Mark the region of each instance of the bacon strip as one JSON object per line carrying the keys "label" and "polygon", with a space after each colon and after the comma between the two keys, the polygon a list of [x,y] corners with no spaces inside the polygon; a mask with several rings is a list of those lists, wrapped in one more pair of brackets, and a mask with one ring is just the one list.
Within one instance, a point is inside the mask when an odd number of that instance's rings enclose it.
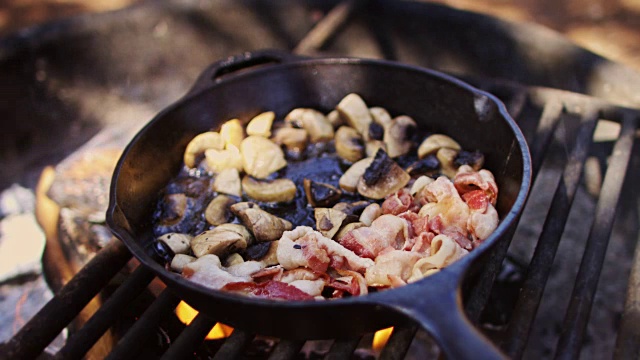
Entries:
{"label": "bacon strip", "polygon": [[296,300],[313,300],[314,297],[295,287],[279,281],[269,281],[258,284],[250,282],[239,282],[229,283],[222,287],[222,290],[239,293],[246,295],[250,295],[255,297],[271,299]]}

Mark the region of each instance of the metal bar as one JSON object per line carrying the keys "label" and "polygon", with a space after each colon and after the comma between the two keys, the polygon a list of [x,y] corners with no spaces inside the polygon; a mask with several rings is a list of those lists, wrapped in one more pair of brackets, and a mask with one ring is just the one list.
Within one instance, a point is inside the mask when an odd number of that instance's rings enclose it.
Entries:
{"label": "metal bar", "polygon": [[271,360],[281,360],[294,359],[298,354],[304,345],[305,341],[291,340],[281,340],[270,355],[268,359]]}
{"label": "metal bar", "polygon": [[411,327],[394,328],[394,330],[386,345],[380,355],[380,360],[397,360],[404,359],[417,332],[418,328],[417,326],[409,326]]}
{"label": "metal bar", "polygon": [[73,277],[37,314],[6,344],[3,355],[8,358],[19,359],[37,357],[44,349],[74,318],[128,261],[131,257],[129,251],[120,241],[114,240],[104,248]]}
{"label": "metal bar", "polygon": [[532,259],[529,265],[527,274],[512,316],[506,332],[507,336],[502,345],[509,358],[521,358],[529,336],[551,269],[561,236],[564,230],[571,206],[582,175],[582,170],[598,117],[597,111],[590,110],[582,118],[582,123],[578,131],[576,142],[569,157],[556,190]]}
{"label": "metal bar", "polygon": [[484,265],[483,270],[473,285],[465,305],[465,309],[468,317],[472,323],[477,324],[482,313],[489,299],[496,276],[497,277],[507,253],[519,221],[520,217],[518,217],[512,226],[505,235],[505,241],[498,242]]}
{"label": "metal bar", "polygon": [[613,358],[617,360],[632,359],[636,359],[640,358],[640,325],[640,296],[640,236],[637,238],[634,259],[629,278],[626,298],[623,313],[621,317],[621,322],[616,341],[615,349]]}
{"label": "metal bar", "polygon": [[530,150],[532,162],[532,171],[534,178],[538,173],[543,162],[547,150],[550,144],[559,119],[563,109],[562,103],[558,101],[551,101],[545,104],[538,127],[536,132],[534,141],[530,145]]}
{"label": "metal bar", "polygon": [[207,317],[200,312],[193,321],[185,328],[174,342],[163,355],[161,359],[171,360],[176,359],[183,359],[190,358],[198,346],[202,343],[206,336],[214,326],[216,322]]}
{"label": "metal bar", "polygon": [[329,352],[325,358],[327,360],[348,360],[352,358],[353,354],[356,350],[358,345],[363,337],[357,337],[357,338],[345,340],[336,340],[332,345]]}
{"label": "metal bar", "polygon": [[596,208],[595,216],[586,245],[583,256],[561,332],[556,354],[556,359],[574,359],[579,356],[584,334],[589,318],[592,305],[610,237],[615,217],[616,210],[633,147],[635,130],[637,125],[635,117],[626,117],[623,121],[620,136],[614,147],[604,180]]}
{"label": "metal bar", "polygon": [[213,358],[213,360],[236,359],[241,357],[242,352],[247,345],[251,342],[255,335],[247,333],[243,331],[235,328],[230,337],[226,339],[224,343],[220,348]]}
{"label": "metal bar", "polygon": [[146,310],[127,332],[125,336],[116,344],[111,353],[107,356],[107,360],[112,359],[135,358],[142,349],[148,338],[155,333],[152,329],[156,328],[162,319],[173,311],[180,301],[170,290],[164,290]]}
{"label": "metal bar", "polygon": [[320,50],[327,42],[331,38],[336,35],[338,31],[348,20],[355,10],[364,4],[366,0],[350,0],[342,2],[335,6],[332,10],[328,12],[326,16],[314,26],[298,44],[293,51],[295,54],[312,54]]}
{"label": "metal bar", "polygon": [[154,277],[153,273],[148,269],[140,265],[126,280],[91,317],[78,332],[74,333],[66,342],[65,346],[56,354],[54,358],[59,359],[72,359],[81,358],[95,343],[113,323],[118,317],[125,307],[129,305],[132,300],[144,290]]}

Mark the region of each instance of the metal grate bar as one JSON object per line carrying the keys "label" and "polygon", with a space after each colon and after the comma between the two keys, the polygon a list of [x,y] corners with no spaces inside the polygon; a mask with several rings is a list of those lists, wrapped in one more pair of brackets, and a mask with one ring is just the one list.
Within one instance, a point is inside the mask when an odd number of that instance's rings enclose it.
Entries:
{"label": "metal grate bar", "polygon": [[297,45],[293,52],[297,54],[313,54],[317,52],[339,31],[342,26],[346,24],[351,15],[367,1],[365,0],[348,0],[338,4],[320,21],[313,27]]}
{"label": "metal grate bar", "polygon": [[201,344],[216,322],[200,313],[195,318],[180,334],[168,350],[164,354],[161,359],[171,360],[176,359],[183,359],[187,358],[194,353],[195,349]]}
{"label": "metal grate bar", "polygon": [[415,336],[419,327],[413,326],[411,327],[404,327],[400,328],[396,327],[380,355],[380,360],[397,360],[404,359]]}
{"label": "metal grate bar", "polygon": [[268,359],[271,360],[279,360],[294,359],[298,354],[304,345],[305,341],[289,340],[281,340],[276,346],[271,354]]}
{"label": "metal grate bar", "polygon": [[599,199],[597,204],[595,216],[587,242],[561,333],[556,355],[557,359],[573,359],[579,356],[585,329],[588,322],[591,309],[615,217],[616,209],[621,192],[624,178],[627,170],[632,151],[637,123],[635,117],[627,116],[623,121],[620,136],[614,147],[609,165],[607,169]]}
{"label": "metal grate bar", "polygon": [[537,312],[544,289],[548,279],[561,236],[564,230],[569,213],[582,173],[582,168],[588,154],[588,150],[598,117],[598,113],[592,109],[582,116],[582,123],[578,132],[577,138],[553,197],[552,204],[545,220],[541,234],[528,269],[528,273],[525,280],[513,314],[507,329],[507,339],[503,345],[504,349],[510,357],[515,358],[521,357],[527,342],[531,328]]}
{"label": "metal grate bar", "polygon": [[108,356],[107,359],[135,358],[142,348],[149,336],[155,333],[149,329],[155,329],[163,318],[172,312],[180,301],[170,290],[166,290],[161,293],[127,332],[125,336],[119,341]]}
{"label": "metal grate bar", "polygon": [[7,343],[3,354],[10,358],[20,359],[37,357],[55,338],[96,295],[127,262],[132,257],[127,248],[119,241],[114,240],[103,249],[68,282],[22,329]]}
{"label": "metal grate bar", "polygon": [[243,331],[235,328],[233,332],[220,348],[213,358],[213,360],[217,360],[234,359],[240,357],[245,347],[251,342],[255,335],[247,333]]}
{"label": "metal grate bar", "polygon": [[347,360],[351,359],[352,354],[356,351],[358,345],[363,337],[359,337],[354,339],[342,340],[336,340],[332,345],[329,352],[325,358],[327,360]]}
{"label": "metal grate bar", "polygon": [[543,162],[547,150],[551,142],[553,134],[559,121],[563,108],[561,101],[549,101],[544,107],[542,115],[533,141],[529,143],[532,162],[533,178],[537,175]]}
{"label": "metal grate bar", "polygon": [[615,346],[614,359],[618,360],[629,359],[636,359],[640,358],[640,325],[640,295],[640,236],[636,241],[636,246],[633,263],[628,284],[627,294],[618,335]]}
{"label": "metal grate bar", "polygon": [[148,269],[140,265],[117,289],[78,332],[74,333],[67,341],[64,347],[56,354],[54,358],[58,359],[81,358],[117,319],[117,314],[121,313],[125,307],[127,307],[134,298],[142,292],[154,277],[153,273]]}

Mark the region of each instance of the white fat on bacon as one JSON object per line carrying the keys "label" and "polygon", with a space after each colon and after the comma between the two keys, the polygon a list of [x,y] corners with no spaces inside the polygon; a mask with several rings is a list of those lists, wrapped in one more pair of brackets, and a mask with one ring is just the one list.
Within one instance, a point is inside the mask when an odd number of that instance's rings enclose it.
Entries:
{"label": "white fat on bacon", "polygon": [[399,250],[386,251],[379,255],[375,260],[375,265],[366,270],[365,279],[369,286],[393,286],[403,284],[410,278],[415,263],[421,259],[422,255],[415,252]]}
{"label": "white fat on bacon", "polygon": [[474,241],[483,241],[489,237],[497,227],[499,222],[499,217],[497,212],[493,205],[489,204],[485,212],[476,211],[472,211],[467,224],[467,227]]}
{"label": "white fat on bacon", "polygon": [[251,274],[262,269],[264,265],[255,261],[248,261],[225,268],[221,264],[220,260],[217,255],[207,254],[186,265],[183,270],[183,275],[192,281],[213,289],[219,289],[228,283],[239,282],[247,282],[251,281]]}
{"label": "white fat on bacon", "polygon": [[459,246],[459,244],[448,236],[444,235],[438,235],[431,241],[431,255],[417,261],[413,266],[412,273],[406,282],[414,282],[432,274],[468,254],[468,251]]}
{"label": "white fat on bacon", "polygon": [[453,184],[448,178],[442,176],[424,187],[421,193],[428,202],[420,210],[418,214],[421,217],[428,216],[430,220],[439,217],[444,229],[450,228],[464,235],[467,235],[467,224],[470,211],[468,206],[462,199]]}
{"label": "white fat on bacon", "polygon": [[340,243],[357,254],[364,257],[375,259],[381,251],[387,248],[400,249],[411,236],[410,224],[403,218],[390,214],[386,214],[380,216],[373,221],[369,227],[365,226],[353,230],[348,234],[340,239]]}
{"label": "white fat on bacon", "polygon": [[296,280],[289,283],[289,285],[293,286],[306,293],[312,296],[320,296],[323,290],[326,283],[323,279],[318,279],[316,280]]}
{"label": "white fat on bacon", "polygon": [[[353,270],[362,272],[374,264],[371,259],[361,258],[352,251],[348,249],[331,239],[325,237],[320,233],[307,226],[299,226],[290,231],[285,231],[281,237],[277,251],[277,257],[280,264],[287,270],[303,267],[314,268],[314,264],[309,259],[319,259],[331,256],[339,256],[344,258],[349,267]],[[314,245],[312,255],[305,250],[310,245]]]}

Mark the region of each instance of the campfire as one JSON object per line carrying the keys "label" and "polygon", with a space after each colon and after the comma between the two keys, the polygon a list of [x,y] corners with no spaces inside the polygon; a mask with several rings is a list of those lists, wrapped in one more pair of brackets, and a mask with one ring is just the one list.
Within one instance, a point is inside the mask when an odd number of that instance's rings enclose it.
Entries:
{"label": "campfire", "polygon": [[[0,85],[11,90],[0,107],[16,127],[13,139],[6,134],[6,147],[27,149],[17,161],[8,154],[6,187],[20,177],[35,190],[33,211],[47,243],[42,268],[55,295],[30,322],[21,304],[43,289],[20,289],[17,316],[8,323],[18,331],[0,349],[17,357],[35,357],[42,352],[71,357],[142,354],[186,357],[243,356],[295,358],[335,354],[345,357],[416,358],[439,356],[436,341],[410,321],[375,333],[324,341],[273,338],[230,327],[196,312],[149,271],[137,263],[126,248],[110,234],[103,222],[112,167],[127,142],[155,113],[185,93],[197,74],[210,62],[249,50],[272,46],[300,54],[385,58],[446,71],[501,98],[529,141],[536,179],[526,209],[510,243],[496,249],[486,269],[464,284],[459,298],[471,323],[511,358],[575,357],[588,351],[595,357],[637,357],[639,340],[634,328],[640,260],[632,258],[637,219],[632,219],[638,192],[622,181],[626,173],[630,183],[635,180],[638,158],[632,155],[640,76],[625,67],[578,48],[559,35],[530,25],[507,23],[494,18],[427,3],[383,1],[369,3],[361,1],[251,5],[242,3],[180,4],[169,1],[161,4],[146,3],[118,12],[47,25],[0,43]],[[609,211],[618,207],[618,217]]]}

